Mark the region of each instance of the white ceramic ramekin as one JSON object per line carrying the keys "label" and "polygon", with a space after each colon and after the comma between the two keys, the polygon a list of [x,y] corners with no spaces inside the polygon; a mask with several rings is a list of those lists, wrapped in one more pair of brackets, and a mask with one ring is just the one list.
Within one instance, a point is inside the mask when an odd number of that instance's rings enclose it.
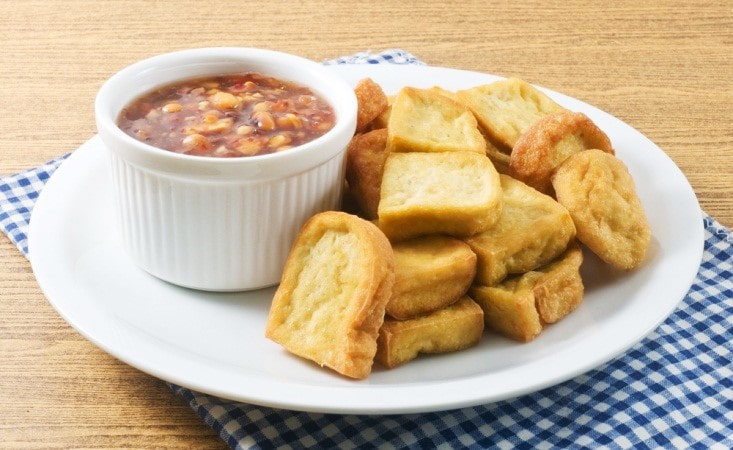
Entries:
{"label": "white ceramic ramekin", "polygon": [[[240,48],[205,48],[180,51],[156,56],[128,66],[113,76],[101,87],[96,98],[95,109],[98,132],[110,155],[116,207],[123,246],[135,264],[156,277],[177,285],[202,290],[225,291],[248,290],[277,284],[291,244],[305,221],[317,212],[338,208],[342,193],[345,150],[355,128],[357,104],[353,88],[322,65],[297,56],[262,49]],[[128,136],[116,124],[119,113],[127,104],[155,87],[191,77],[239,73],[252,71],[307,86],[331,103],[337,117],[335,127],[320,138],[287,151],[254,157],[226,158],[191,156],[158,149]]]}

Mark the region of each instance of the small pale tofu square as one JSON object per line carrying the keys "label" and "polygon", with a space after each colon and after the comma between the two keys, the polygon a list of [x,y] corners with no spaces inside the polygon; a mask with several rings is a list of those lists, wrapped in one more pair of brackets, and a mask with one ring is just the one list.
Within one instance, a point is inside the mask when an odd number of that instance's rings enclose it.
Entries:
{"label": "small pale tofu square", "polygon": [[520,342],[528,342],[536,338],[547,324],[556,323],[578,307],[582,301],[584,289],[579,269],[583,259],[582,251],[577,244],[572,244],[564,254],[547,266],[510,278],[495,286],[486,286],[474,285],[469,293],[481,307],[484,312],[486,328]]}
{"label": "small pale tofu square", "polygon": [[482,131],[496,145],[506,150],[510,151],[521,135],[538,120],[548,113],[563,110],[563,108],[541,91],[524,81],[516,78],[510,78],[456,92],[458,99],[470,109],[474,114]]}
{"label": "small pale tofu square", "polygon": [[380,202],[378,208],[378,225],[393,242],[428,234],[445,234],[457,237],[469,236],[487,229],[493,225],[499,217],[502,203],[502,192],[498,173],[486,155],[469,152],[448,152],[434,153],[413,152],[411,153],[390,153],[385,163],[380,193]]}
{"label": "small pale tofu square", "polygon": [[387,315],[396,319],[403,320],[426,314],[450,305],[467,292],[473,280],[476,269],[476,256],[468,245],[457,239],[446,236],[434,235],[409,240],[393,244],[395,267],[395,279],[391,297],[386,308]]}
{"label": "small pale tofu square", "polygon": [[389,119],[387,148],[389,152],[445,152],[466,151],[485,154],[486,144],[475,117],[468,108],[437,90],[406,87],[397,94],[392,104]]}
{"label": "small pale tofu square", "polygon": [[374,360],[388,368],[393,368],[414,359],[420,354],[431,354],[455,352],[474,346],[480,341],[484,328],[483,312],[480,306],[468,296],[464,296],[451,305],[428,314],[403,321],[387,318],[380,329],[377,352]]}
{"label": "small pale tofu square", "polygon": [[575,236],[576,230],[569,212],[554,199],[507,175],[500,175],[501,185],[503,192],[501,214],[495,224],[487,230],[464,239],[478,257],[477,266],[476,283],[488,286],[497,284],[509,274],[521,273],[536,269],[554,259],[564,251]]}

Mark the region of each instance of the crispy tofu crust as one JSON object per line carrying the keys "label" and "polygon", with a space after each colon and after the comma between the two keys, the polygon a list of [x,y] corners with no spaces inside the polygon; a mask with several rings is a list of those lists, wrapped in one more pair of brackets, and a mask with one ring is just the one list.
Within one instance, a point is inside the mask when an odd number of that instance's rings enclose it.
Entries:
{"label": "crispy tofu crust", "polygon": [[587,149],[598,149],[614,155],[614,150],[608,136],[599,128],[583,113],[568,111],[560,111],[547,114],[532,125],[517,141],[511,153],[510,160],[510,174],[514,177],[542,192],[552,195],[551,177],[555,170],[565,159],[574,154]]}
{"label": "crispy tofu crust", "polygon": [[529,342],[538,336],[547,324],[556,323],[578,307],[582,301],[584,289],[579,269],[583,259],[580,247],[573,243],[559,259],[540,269],[513,277],[495,286],[486,286],[476,285],[470,290],[470,294],[484,311],[484,319],[487,328],[502,335],[521,342]]}
{"label": "crispy tofu crust", "polygon": [[395,264],[395,281],[392,294],[386,308],[387,315],[393,318],[403,320],[426,314],[445,307],[453,303],[466,293],[472,282],[476,271],[476,256],[468,245],[458,239],[435,235],[401,242],[393,245]]}
{"label": "crispy tofu crust", "polygon": [[576,234],[575,227],[568,210],[552,198],[507,175],[500,175],[501,185],[503,192],[503,205],[498,221],[488,230],[463,239],[478,256],[476,282],[483,285],[490,286],[498,283],[508,275],[530,271],[550,262],[563,252]]}
{"label": "crispy tofu crust", "polygon": [[365,217],[370,220],[377,218],[378,209],[384,165],[388,154],[386,150],[387,129],[378,129],[361,134],[357,134],[353,137],[347,148],[346,168],[345,174],[349,185],[350,193]]}
{"label": "crispy tofu crust", "polygon": [[407,87],[399,91],[392,104],[389,119],[387,148],[389,152],[462,152],[466,151],[484,154],[486,144],[473,114],[463,105],[436,89],[422,89]]}
{"label": "crispy tofu crust", "polygon": [[371,121],[365,130],[374,130],[388,127],[389,119],[391,112],[391,107],[394,101],[395,95],[387,95],[387,108],[382,111],[373,121]]}
{"label": "crispy tofu crust", "polygon": [[380,331],[376,361],[388,368],[396,367],[414,359],[420,354],[453,352],[465,349],[475,345],[480,341],[484,327],[483,311],[469,296],[463,296],[458,301],[447,307],[426,315],[402,321],[387,318]]}
{"label": "crispy tofu crust", "polygon": [[380,201],[378,208],[379,226],[391,240],[397,241],[430,234],[445,234],[458,237],[469,236],[487,229],[498,220],[502,202],[502,192],[498,173],[485,155],[471,152],[447,152],[433,153],[414,152],[410,153],[392,153],[387,158],[382,179]]}
{"label": "crispy tofu crust", "polygon": [[366,78],[359,81],[354,89],[355,94],[357,98],[357,117],[356,132],[364,131],[369,125],[387,109],[388,105],[388,100],[380,85],[375,82],[370,78]]}
{"label": "crispy tofu crust", "polygon": [[604,261],[617,269],[626,270],[632,269],[642,264],[651,240],[651,229],[635,188],[634,182],[625,164],[615,156],[600,150],[592,149],[570,156],[558,169],[552,181],[558,201],[567,208],[576,226],[579,240],[587,246]]}
{"label": "crispy tofu crust", "polygon": [[494,145],[502,149],[504,153],[509,154],[520,136],[534,123],[548,113],[564,109],[545,94],[525,81],[515,78],[503,80],[465,90],[458,90],[457,95],[461,102],[469,107],[475,116],[481,129]]}
{"label": "crispy tofu crust", "polygon": [[363,379],[370,374],[377,347],[376,340],[385,315],[385,307],[390,297],[394,280],[394,261],[390,243],[378,228],[368,221],[346,213],[331,211],[315,215],[305,224],[293,245],[285,266],[283,276],[272,303],[266,327],[265,336],[281,345],[290,352],[352,378]]}

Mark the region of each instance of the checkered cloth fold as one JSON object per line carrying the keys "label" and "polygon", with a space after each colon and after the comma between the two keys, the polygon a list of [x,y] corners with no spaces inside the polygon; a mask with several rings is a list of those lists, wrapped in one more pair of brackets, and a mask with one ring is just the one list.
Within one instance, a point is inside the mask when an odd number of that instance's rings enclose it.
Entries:
{"label": "checkered cloth fold", "polygon": [[[733,449],[733,237],[729,230],[704,213],[705,241],[703,260],[693,284],[681,304],[655,331],[625,353],[600,367],[561,384],[513,399],[474,407],[432,413],[380,416],[322,414],[282,410],[223,400],[171,384],[173,391],[184,398],[196,412],[231,448],[355,448],[360,447],[399,448],[461,448],[466,447],[499,448],[708,448]],[[16,175],[0,178],[0,227],[23,253],[27,254],[27,228],[35,199],[54,170],[64,161],[65,155],[44,165]],[[323,62],[327,64],[362,63],[423,64],[415,56],[401,50],[391,50],[375,54],[367,52]]]}

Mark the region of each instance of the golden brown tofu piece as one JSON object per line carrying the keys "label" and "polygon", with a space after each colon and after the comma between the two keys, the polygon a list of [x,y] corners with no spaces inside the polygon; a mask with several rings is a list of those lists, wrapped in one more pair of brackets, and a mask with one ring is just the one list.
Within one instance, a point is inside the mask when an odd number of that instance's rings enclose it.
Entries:
{"label": "golden brown tofu piece", "polygon": [[651,229],[644,210],[636,191],[634,182],[625,164],[615,156],[603,151],[592,149],[570,156],[558,169],[552,181],[558,201],[568,209],[577,229],[579,239],[604,261],[614,267],[623,270],[633,269],[643,263],[651,238]]}
{"label": "golden brown tofu piece", "polygon": [[517,141],[512,151],[510,159],[510,174],[514,177],[542,192],[552,195],[551,177],[555,170],[565,159],[574,154],[589,149],[600,149],[607,153],[614,154],[614,150],[607,135],[590,120],[585,114],[569,111],[561,111],[548,114],[536,122]]}
{"label": "golden brown tofu piece", "polygon": [[538,268],[554,259],[564,251],[575,236],[576,230],[569,213],[565,208],[552,198],[507,175],[500,175],[501,185],[503,192],[502,209],[498,220],[489,230],[463,239],[478,256],[476,282],[483,285],[490,286],[499,282],[509,274],[523,273]]}
{"label": "golden brown tofu piece", "polygon": [[426,314],[445,307],[453,303],[466,293],[472,282],[476,271],[476,256],[468,245],[457,239],[445,236],[433,235],[401,242],[393,245],[395,264],[395,281],[392,294],[386,308],[387,315],[396,319],[403,320]]}
{"label": "golden brown tofu piece", "polygon": [[481,307],[484,312],[484,318],[487,328],[512,339],[522,342],[528,342],[536,338],[547,324],[556,323],[578,307],[582,303],[584,288],[579,270],[583,258],[582,251],[577,244],[572,244],[560,258],[547,266],[510,278],[495,286],[484,286],[476,285],[470,290],[470,294]]}
{"label": "golden brown tofu piece", "polygon": [[374,130],[388,127],[389,119],[391,112],[391,107],[394,101],[395,96],[387,96],[387,108],[374,119],[369,125],[367,129]]}
{"label": "golden brown tofu piece", "polygon": [[458,97],[475,115],[481,129],[490,140],[508,155],[519,138],[529,127],[546,114],[564,109],[545,94],[524,81],[516,78],[511,78],[479,86],[457,92]]}
{"label": "golden brown tofu piece", "polygon": [[392,153],[387,157],[383,173],[378,211],[379,226],[391,240],[396,241],[429,234],[445,234],[458,237],[469,236],[487,229],[493,225],[500,216],[502,193],[498,173],[485,155],[471,152],[442,152],[434,153],[412,152],[408,153]]}
{"label": "golden brown tofu piece", "polygon": [[378,129],[362,134],[358,134],[353,137],[347,149],[346,168],[345,174],[349,185],[349,192],[367,219],[377,219],[378,208],[384,164],[388,154],[386,150],[387,129]]}
{"label": "golden brown tofu piece", "polygon": [[452,305],[427,315],[402,321],[391,319],[386,319],[379,333],[377,354],[375,360],[388,368],[393,368],[416,358],[419,354],[444,353],[459,351],[475,345],[480,341],[484,326],[483,312],[477,303],[467,296],[464,296]]}
{"label": "golden brown tofu piece", "polygon": [[380,86],[370,78],[365,78],[358,82],[354,90],[357,100],[358,109],[357,110],[357,117],[356,132],[364,131],[369,125],[375,119],[387,109],[388,105],[387,97]]}
{"label": "golden brown tofu piece", "polygon": [[468,152],[485,153],[485,142],[472,113],[465,107],[435,89],[422,89],[407,87],[399,91],[392,105],[389,119],[387,148],[389,152]]}
{"label": "golden brown tofu piece", "polygon": [[280,344],[291,353],[332,369],[348,377],[362,379],[370,374],[377,347],[377,336],[384,319],[386,303],[390,299],[394,277],[394,264],[392,248],[388,240],[375,225],[356,216],[341,212],[329,211],[314,216],[306,223],[296,239],[286,262],[281,282],[272,301],[265,332],[266,337]]}

